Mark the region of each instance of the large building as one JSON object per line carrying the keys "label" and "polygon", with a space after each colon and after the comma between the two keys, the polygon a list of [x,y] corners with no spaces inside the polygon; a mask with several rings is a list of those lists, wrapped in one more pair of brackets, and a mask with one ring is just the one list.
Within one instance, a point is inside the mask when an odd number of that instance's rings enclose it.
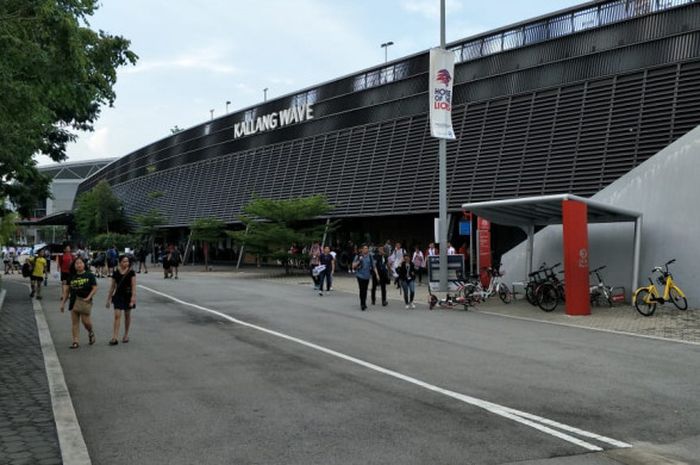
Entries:
{"label": "large building", "polygon": [[65,231],[63,227],[73,215],[71,213],[79,186],[84,180],[94,175],[116,159],[112,158],[103,158],[91,160],[67,162],[45,165],[38,168],[39,172],[51,179],[49,190],[51,195],[37,204],[32,213],[31,217],[21,222],[22,227],[19,231],[19,243],[59,242],[64,240]]}
{"label": "large building", "polygon": [[[567,193],[591,197],[700,124],[700,3],[692,0],[619,0],[592,2],[448,44],[456,59],[452,119],[458,139],[448,143],[448,211],[459,214],[462,203],[533,195]],[[363,232],[372,239],[403,238],[425,242],[433,237],[433,218],[438,211],[437,141],[430,137],[428,121],[428,52],[425,51],[223,116],[155,142],[119,159],[82,183],[78,191],[86,191],[106,178],[131,216],[155,208],[164,213],[171,228],[185,228],[197,217],[217,217],[232,225],[253,194],[271,199],[324,194],[335,207],[331,217],[342,220],[346,228]],[[493,234],[505,249],[516,240],[506,238]]]}

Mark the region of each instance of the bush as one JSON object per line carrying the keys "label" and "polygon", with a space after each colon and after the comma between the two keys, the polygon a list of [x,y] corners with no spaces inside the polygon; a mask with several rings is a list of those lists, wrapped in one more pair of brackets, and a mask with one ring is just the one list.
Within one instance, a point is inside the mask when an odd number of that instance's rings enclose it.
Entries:
{"label": "bush", "polygon": [[116,245],[117,249],[121,251],[128,247],[132,249],[139,246],[140,242],[137,236],[128,234],[110,233],[96,235],[90,242],[91,248],[95,250],[104,250],[109,248],[113,245]]}

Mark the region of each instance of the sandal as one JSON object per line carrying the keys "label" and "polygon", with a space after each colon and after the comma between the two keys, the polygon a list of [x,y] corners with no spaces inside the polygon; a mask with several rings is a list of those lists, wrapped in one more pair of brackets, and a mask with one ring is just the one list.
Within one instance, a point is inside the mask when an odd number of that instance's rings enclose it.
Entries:
{"label": "sandal", "polygon": [[69,348],[72,349],[76,349],[80,347],[79,343],[75,342],[73,342]]}
{"label": "sandal", "polygon": [[109,341],[109,345],[113,346],[118,344],[118,340],[114,339],[113,339]]}
{"label": "sandal", "polygon": [[129,338],[128,337],[124,337],[123,339],[122,337],[122,343],[127,343],[129,342]]}
{"label": "sandal", "polygon": [[94,344],[96,339],[93,331],[92,331],[90,332],[89,333],[89,345],[93,345]]}

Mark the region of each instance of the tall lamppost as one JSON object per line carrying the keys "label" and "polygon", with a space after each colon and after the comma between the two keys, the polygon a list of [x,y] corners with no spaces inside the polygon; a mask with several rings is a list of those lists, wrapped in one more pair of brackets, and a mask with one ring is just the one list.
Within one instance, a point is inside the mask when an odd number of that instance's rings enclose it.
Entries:
{"label": "tall lamppost", "polygon": [[[448,234],[447,229],[448,225],[447,216],[447,178],[446,174],[447,170],[446,153],[446,139],[440,137],[439,142],[439,232],[439,290],[446,293],[448,289],[447,276],[448,272],[447,255],[447,240]],[[445,0],[440,0],[440,48],[444,50],[446,46],[445,21]]]}
{"label": "tall lamppost", "polygon": [[266,102],[267,98],[267,94],[268,88],[264,88],[263,90],[264,94],[264,102]]}
{"label": "tall lamppost", "polygon": [[231,103],[232,102],[227,100],[225,103],[226,107],[226,114],[228,114],[229,110],[229,106]]}
{"label": "tall lamppost", "polygon": [[381,48],[384,48],[385,54],[385,65],[388,61],[388,47],[392,45],[394,45],[394,43],[393,41],[389,41],[381,44]]}

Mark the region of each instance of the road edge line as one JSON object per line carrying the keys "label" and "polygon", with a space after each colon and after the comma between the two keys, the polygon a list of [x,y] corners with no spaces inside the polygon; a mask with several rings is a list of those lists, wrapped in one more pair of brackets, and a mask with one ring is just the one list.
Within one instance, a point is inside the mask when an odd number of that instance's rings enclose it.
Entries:
{"label": "road edge line", "polygon": [[41,303],[37,300],[33,300],[33,305],[40,344],[43,355],[46,374],[48,381],[52,407],[62,459],[64,465],[92,465],[91,461],[65,380],[63,372],[43,310]]}

